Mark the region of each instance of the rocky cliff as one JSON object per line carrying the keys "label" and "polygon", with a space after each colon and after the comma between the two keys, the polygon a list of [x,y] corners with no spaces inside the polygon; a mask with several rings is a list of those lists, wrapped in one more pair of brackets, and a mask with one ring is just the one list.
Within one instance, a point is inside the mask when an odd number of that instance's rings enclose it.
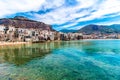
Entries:
{"label": "rocky cliff", "polygon": [[40,22],[28,19],[28,18],[21,16],[16,16],[13,18],[6,18],[0,19],[0,25],[8,26],[12,26],[18,28],[26,28],[30,29],[30,28],[43,30],[47,30],[54,31],[52,28],[52,26],[44,23],[42,22]]}

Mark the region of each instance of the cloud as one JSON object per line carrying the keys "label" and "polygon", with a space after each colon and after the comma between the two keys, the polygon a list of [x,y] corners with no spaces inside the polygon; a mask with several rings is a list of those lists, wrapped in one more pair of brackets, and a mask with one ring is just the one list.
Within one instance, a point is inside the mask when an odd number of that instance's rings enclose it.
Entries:
{"label": "cloud", "polygon": [[[107,0],[103,2],[101,3],[103,4],[98,4],[98,8],[95,12],[91,13],[92,14],[88,17],[80,19],[79,21],[92,20],[98,18],[98,19],[101,18],[106,17],[104,16],[109,14],[116,13],[120,13],[120,7],[119,9],[120,5],[119,2],[120,4],[120,0]],[[111,16],[110,14],[109,16]]]}
{"label": "cloud", "polygon": [[0,17],[3,17],[8,15],[17,13],[22,12],[36,11],[39,11],[41,7],[41,5],[46,1],[44,0],[0,0],[0,9],[1,13],[0,11]]}
{"label": "cloud", "polygon": [[[58,8],[56,8],[52,11],[45,14],[40,15],[42,14],[35,14],[33,15],[37,18],[36,19],[43,21],[46,21],[47,23],[56,24],[62,24],[69,21],[74,21],[74,19],[80,17],[90,14],[91,9],[89,12],[88,8],[91,7],[92,7],[92,5],[97,1],[93,0],[88,0],[90,1],[84,0],[85,1],[82,0],[81,1],[77,0],[78,2],[78,4],[74,6],[66,6],[66,3],[62,3],[63,5],[62,6],[58,6]],[[88,3],[83,2],[86,1]],[[46,5],[50,5],[52,4],[48,4]],[[59,3],[59,0],[58,1]],[[82,12],[79,12],[80,11]]]}
{"label": "cloud", "polygon": [[0,0],[0,5],[1,5],[0,9],[2,12],[0,13],[0,17],[4,17],[8,15],[17,15],[17,13],[24,13],[28,16],[26,17],[32,17],[32,19],[44,22],[50,24],[55,25],[57,25],[53,27],[58,30],[66,28],[71,29],[75,28],[77,29],[81,27],[82,26],[89,24],[109,24],[116,24],[120,22],[117,17],[119,17],[120,15],[120,0],[10,0],[12,1],[4,0]]}

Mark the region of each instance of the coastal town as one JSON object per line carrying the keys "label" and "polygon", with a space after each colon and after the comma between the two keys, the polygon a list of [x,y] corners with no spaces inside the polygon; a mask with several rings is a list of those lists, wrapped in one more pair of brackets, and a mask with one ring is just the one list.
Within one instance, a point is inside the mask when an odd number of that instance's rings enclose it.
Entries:
{"label": "coastal town", "polygon": [[120,34],[114,33],[105,34],[99,33],[95,33],[91,34],[83,34],[83,39],[120,39]]}
{"label": "coastal town", "polygon": [[90,34],[76,33],[78,32],[74,33],[66,33],[54,31],[45,30],[33,29],[22,28],[18,28],[11,26],[6,26],[2,25],[1,27],[0,25],[0,41],[11,42],[40,42],[49,41],[62,40],[66,41],[70,40],[74,40],[87,39],[119,39],[120,37],[120,35],[118,34],[104,34],[98,33]]}
{"label": "coastal town", "polygon": [[79,40],[83,38],[82,34],[80,33],[65,33],[54,31],[45,30],[33,29],[18,28],[16,28],[11,26],[7,27],[9,26],[0,26],[0,41],[13,42],[39,42],[48,41],[63,40]]}

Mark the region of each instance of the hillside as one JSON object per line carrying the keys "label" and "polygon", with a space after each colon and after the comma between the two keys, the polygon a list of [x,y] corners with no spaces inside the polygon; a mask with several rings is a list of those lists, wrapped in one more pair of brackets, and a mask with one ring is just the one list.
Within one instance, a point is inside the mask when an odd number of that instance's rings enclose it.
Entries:
{"label": "hillside", "polygon": [[79,31],[77,30],[71,30],[67,29],[63,29],[59,31],[62,32],[67,33],[72,32],[73,33]]}
{"label": "hillside", "polygon": [[102,34],[109,33],[120,33],[120,25],[116,24],[118,25],[109,25],[111,26],[103,25],[98,25],[90,24],[92,25],[88,25],[80,29],[78,32],[86,34],[99,33],[104,33]]}
{"label": "hillside", "polygon": [[22,16],[16,16],[13,18],[6,18],[0,19],[0,25],[9,26],[11,26],[19,28],[29,28],[27,29],[31,28],[35,29],[48,30],[55,31],[53,30],[51,25],[45,24],[45,23],[32,20],[29,19]]}

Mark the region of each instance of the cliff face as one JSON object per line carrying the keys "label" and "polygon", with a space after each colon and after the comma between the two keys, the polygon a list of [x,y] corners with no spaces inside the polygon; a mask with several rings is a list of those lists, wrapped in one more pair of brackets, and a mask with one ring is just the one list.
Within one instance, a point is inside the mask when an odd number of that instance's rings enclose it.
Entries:
{"label": "cliff face", "polygon": [[35,29],[46,30],[55,31],[53,30],[51,25],[45,24],[45,23],[32,20],[29,19],[22,16],[17,16],[13,18],[8,18],[0,19],[0,25],[8,26],[12,26],[18,28],[26,28],[31,29],[29,28]]}

